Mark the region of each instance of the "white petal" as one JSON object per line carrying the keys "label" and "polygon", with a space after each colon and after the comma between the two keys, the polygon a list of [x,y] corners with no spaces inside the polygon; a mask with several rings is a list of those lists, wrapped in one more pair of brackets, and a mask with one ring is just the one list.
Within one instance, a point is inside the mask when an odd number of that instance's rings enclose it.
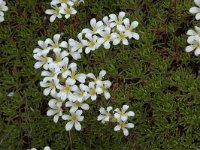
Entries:
{"label": "white petal", "polygon": [[45,63],[42,62],[36,62],[34,66],[34,68],[38,69],[39,68]]}
{"label": "white petal", "polygon": [[45,13],[50,15],[54,13],[52,9],[47,9],[45,12]]}
{"label": "white petal", "polygon": [[124,116],[121,116],[121,120],[125,122],[126,120],[127,122],[128,117],[126,115],[122,115]]}
{"label": "white petal", "polygon": [[119,125],[117,125],[116,127],[115,125],[114,131],[119,131],[121,129]]}
{"label": "white petal", "polygon": [[106,71],[105,70],[101,70],[99,74],[99,78],[101,79],[106,75]]}
{"label": "white petal", "polygon": [[113,45],[118,45],[120,43],[120,39],[116,38],[118,39],[114,39],[113,41]]}
{"label": "white petal", "polygon": [[64,120],[70,120],[72,118],[68,115],[63,115],[62,118]]}
{"label": "white petal", "polygon": [[81,124],[79,122],[75,122],[75,129],[78,131],[82,130],[81,129]]}
{"label": "white petal", "polygon": [[82,83],[85,83],[86,75],[82,73],[81,73],[77,75],[77,80]]}
{"label": "white petal", "polygon": [[200,20],[200,13],[197,13],[195,17],[196,20]]}
{"label": "white petal", "polygon": [[125,11],[124,13],[123,11],[119,13],[119,19],[122,20],[125,16]]}
{"label": "white petal", "polygon": [[187,35],[194,35],[192,36],[196,35],[196,32],[194,30],[191,29],[187,31]]}
{"label": "white petal", "polygon": [[48,146],[44,147],[44,150],[50,150],[50,148],[51,147]]}
{"label": "white petal", "polygon": [[134,124],[133,123],[129,123],[125,125],[127,126],[125,127],[130,128],[134,128]]}
{"label": "white petal", "polygon": [[129,131],[125,128],[122,128],[124,135],[127,136],[129,135]]}
{"label": "white petal", "polygon": [[95,80],[96,78],[93,73],[89,73],[88,75],[87,73],[87,77],[88,77]]}
{"label": "white petal", "polygon": [[194,0],[195,4],[200,7],[200,0]]}
{"label": "white petal", "polygon": [[71,129],[73,126],[73,122],[69,121],[71,122],[68,122],[65,126],[66,131],[72,130]]}
{"label": "white petal", "polygon": [[57,113],[53,110],[51,109],[47,111],[47,116],[51,116]]}
{"label": "white petal", "polygon": [[50,17],[50,22],[54,22],[56,18],[56,15],[55,14]]}
{"label": "white petal", "polygon": [[138,25],[139,24],[138,21],[133,21],[131,24],[132,29],[133,28],[136,28]]}
{"label": "white petal", "polygon": [[194,45],[191,45],[187,46],[185,50],[186,52],[190,52],[194,50],[196,47]]}
{"label": "white petal", "polygon": [[102,115],[99,115],[97,118],[98,121],[100,121],[104,119],[106,117]]}
{"label": "white petal", "polygon": [[123,105],[122,110],[124,112],[130,107],[127,105]]}
{"label": "white petal", "polygon": [[100,110],[99,110],[101,114],[106,114],[107,113],[105,109],[106,108],[101,107]]}
{"label": "white petal", "polygon": [[90,20],[90,25],[93,27],[97,26],[96,25],[96,19],[94,18]]}
{"label": "white petal", "polygon": [[124,39],[123,42],[124,45],[128,45],[129,44],[127,39]]}
{"label": "white petal", "polygon": [[132,111],[130,111],[126,113],[128,116],[135,116],[135,113]]}
{"label": "white petal", "polygon": [[45,96],[49,95],[49,94],[51,90],[51,88],[48,88],[44,89],[43,93]]}
{"label": "white petal", "polygon": [[81,58],[81,54],[79,52],[76,52],[72,53],[72,55],[73,59],[77,60]]}
{"label": "white petal", "polygon": [[57,116],[56,114],[53,119],[54,122],[57,123],[59,118],[58,114]]}
{"label": "white petal", "polygon": [[110,99],[111,96],[109,92],[104,92],[104,95],[107,100]]}
{"label": "white petal", "polygon": [[82,104],[81,108],[84,110],[89,110],[89,105],[85,103],[83,104]]}
{"label": "white petal", "polygon": [[76,106],[72,106],[70,110],[70,113],[73,113],[77,111],[78,107]]}
{"label": "white petal", "polygon": [[200,55],[200,48],[197,48],[194,53],[196,56]]}
{"label": "white petal", "polygon": [[68,46],[67,42],[66,41],[62,41],[64,42],[61,42],[60,47],[67,48]]}
{"label": "white petal", "polygon": [[139,34],[137,33],[132,33],[132,37],[137,40],[139,40]]}
{"label": "white petal", "polygon": [[73,106],[73,102],[69,101],[68,100],[65,104],[66,107],[72,107]]}

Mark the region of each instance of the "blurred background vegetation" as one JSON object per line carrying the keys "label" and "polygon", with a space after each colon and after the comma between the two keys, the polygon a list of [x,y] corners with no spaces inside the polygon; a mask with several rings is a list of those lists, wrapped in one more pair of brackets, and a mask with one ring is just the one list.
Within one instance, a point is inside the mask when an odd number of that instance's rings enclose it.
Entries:
{"label": "blurred background vegetation", "polygon": [[[45,15],[44,11],[50,7],[50,0],[42,1],[38,0],[6,0],[9,11],[5,12],[5,21],[0,24],[0,150],[21,150],[33,147],[41,149],[48,144],[54,150],[59,150],[70,149],[71,145],[74,149],[87,150],[91,149],[104,150],[163,150],[181,150],[196,149],[200,144],[200,85],[199,73],[200,59],[191,53],[189,54],[184,51],[186,44],[186,31],[194,26],[199,24],[189,12],[189,8],[195,4],[190,0],[85,0],[85,3],[78,7],[78,14],[70,19],[58,19],[53,23],[49,23],[49,16]],[[72,146],[70,143],[69,135],[64,128],[66,121],[61,121],[56,124],[53,122],[52,117],[47,117],[46,114],[50,97],[45,97],[42,93],[43,89],[39,86],[41,70],[34,70],[33,49],[37,47],[37,40],[44,40],[49,37],[52,38],[55,33],[64,33],[63,40],[74,38],[84,28],[89,26],[89,20],[94,17],[100,20],[107,15],[120,12],[124,10],[132,21],[136,20],[140,23],[137,31],[141,37],[139,41],[131,40],[129,46],[114,46],[109,50],[101,48],[88,55],[82,54],[83,58],[77,62],[79,65],[78,71],[88,73],[93,71],[96,75],[102,69],[107,70],[106,78],[112,81],[111,93],[112,97],[111,101],[106,101],[103,97],[92,103],[90,110],[84,113],[85,119],[82,123],[83,128],[81,132],[71,130]],[[125,138],[122,132],[114,132],[112,123],[103,125],[96,121],[99,111],[100,106],[107,106],[120,107],[124,104],[130,105],[130,110],[134,111],[137,115],[130,121],[135,124],[135,128],[130,130],[130,135]],[[6,95],[11,92],[14,92],[14,97],[9,97]]]}

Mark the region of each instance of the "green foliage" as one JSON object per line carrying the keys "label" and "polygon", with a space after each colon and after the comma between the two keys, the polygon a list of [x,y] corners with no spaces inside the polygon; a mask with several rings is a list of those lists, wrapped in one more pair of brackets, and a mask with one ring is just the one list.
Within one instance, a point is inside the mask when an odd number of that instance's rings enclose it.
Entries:
{"label": "green foliage", "polygon": [[[200,146],[200,103],[199,99],[200,95],[199,88],[200,81],[198,72],[199,68],[200,60],[192,54],[188,54],[183,50],[186,46],[186,31],[199,23],[188,12],[189,8],[194,5],[192,1],[186,0],[167,0],[163,1],[155,0],[118,0],[114,1],[108,0],[85,0],[85,3],[78,7],[78,14],[72,19],[67,20],[63,19],[57,20],[53,23],[49,23],[48,16],[44,12],[49,6],[50,0],[41,1],[39,0],[14,0],[6,2],[9,9],[5,14],[5,22],[0,24],[0,150],[20,150],[33,147],[40,148],[49,145],[54,150],[70,149],[71,145],[74,149],[86,150],[90,149],[105,150],[113,149],[114,150],[144,150],[148,149],[153,150],[167,149],[180,150],[187,150]],[[43,96],[42,90],[39,86],[40,76],[40,70],[35,70],[33,66],[35,62],[32,56],[32,51],[37,45],[37,41],[40,39],[44,40],[48,37],[52,37],[57,33],[64,33],[66,39],[76,36],[83,28],[89,26],[89,20],[94,17],[99,20],[111,13],[117,13],[122,10],[125,11],[131,20],[138,20],[140,24],[137,30],[142,38],[138,41],[132,40],[129,46],[124,46],[113,47],[109,51],[102,48],[78,60],[79,70],[87,73],[92,72],[97,73],[102,69],[107,70],[107,78],[112,81],[111,101],[99,98],[97,102],[91,103],[91,109],[84,113],[85,119],[82,125],[83,129],[81,132],[71,131],[72,146],[70,143],[69,133],[64,130],[65,120],[54,124],[51,117],[46,116],[48,97]],[[107,124],[103,125],[96,121],[99,111],[100,106],[107,106],[120,107],[124,104],[130,104],[130,110],[135,111],[136,115],[131,121],[135,124],[135,128],[130,130],[130,136],[124,138],[123,133],[113,132],[113,125]],[[7,94],[12,91],[16,92],[13,97],[8,97]]]}

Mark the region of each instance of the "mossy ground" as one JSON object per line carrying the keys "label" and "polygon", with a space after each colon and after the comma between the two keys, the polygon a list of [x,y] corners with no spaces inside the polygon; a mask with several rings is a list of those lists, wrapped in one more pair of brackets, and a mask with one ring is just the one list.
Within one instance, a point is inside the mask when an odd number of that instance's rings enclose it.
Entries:
{"label": "mossy ground", "polygon": [[[190,15],[188,11],[190,7],[194,5],[193,0],[85,0],[85,3],[78,7],[78,14],[74,17],[68,20],[63,19],[57,20],[53,23],[49,23],[48,16],[44,12],[49,6],[50,0],[41,1],[39,0],[10,0],[6,2],[9,9],[5,14],[5,22],[0,24],[0,150],[20,150],[35,147],[40,149],[48,144],[53,150],[61,150],[73,148],[83,150],[95,149],[100,150],[162,150],[166,150],[170,149],[177,150],[187,150],[197,148],[200,144],[200,84],[199,73],[200,59],[191,53],[189,54],[184,51],[186,44],[186,31],[195,25],[199,25],[200,23],[194,20],[194,16]],[[45,115],[48,108],[47,104],[50,97],[45,97],[42,93],[43,89],[39,85],[41,78],[40,74],[41,70],[34,70],[33,49],[37,47],[37,41],[52,37],[57,33],[64,33],[64,39],[73,38],[85,27],[88,27],[90,19],[94,17],[100,20],[106,15],[113,13],[117,13],[124,10],[132,21],[136,20],[140,23],[137,29],[141,37],[139,41],[131,40],[129,46],[114,46],[109,50],[101,48],[88,55],[82,54],[83,58],[77,62],[79,65],[79,70],[86,73],[93,72],[96,74],[102,69],[108,70],[106,77],[112,81],[111,100],[106,101],[103,97],[92,103],[90,110],[84,113],[86,119],[82,123],[82,132],[71,131],[72,146],[70,143],[69,135],[64,128],[66,121],[57,122],[57,124],[53,123],[52,118]],[[130,121],[135,124],[135,128],[130,130],[130,135],[125,138],[122,132],[114,132],[111,124],[102,125],[96,121],[98,115],[100,106],[107,106],[120,107],[124,104],[130,105],[130,110],[134,111],[137,115]],[[8,97],[7,94],[12,91],[16,92],[13,97]]]}

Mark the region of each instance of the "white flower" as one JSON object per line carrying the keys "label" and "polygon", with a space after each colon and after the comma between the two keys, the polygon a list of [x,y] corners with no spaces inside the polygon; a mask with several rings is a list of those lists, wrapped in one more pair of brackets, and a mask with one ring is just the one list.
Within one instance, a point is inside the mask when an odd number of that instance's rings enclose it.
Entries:
{"label": "white flower", "polygon": [[50,22],[54,22],[56,18],[62,18],[62,16],[60,12],[61,11],[61,7],[59,7],[56,5],[52,5],[50,6],[54,9],[47,9],[45,12],[46,14],[51,15],[50,20]]}
{"label": "white flower", "polygon": [[62,107],[62,105],[63,101],[55,99],[51,99],[48,104],[51,109],[50,108],[47,112],[47,116],[53,116],[54,115],[53,121],[56,123],[58,122],[59,116],[60,118],[63,114],[62,113],[63,111],[61,107]]}
{"label": "white flower", "polygon": [[53,40],[49,38],[45,41],[52,46],[49,47],[54,50],[52,51],[56,52],[55,53],[59,51],[60,51],[61,48],[67,48],[68,47],[68,43],[66,41],[62,41],[60,44],[59,42],[61,35],[62,34],[55,34],[53,38]]}
{"label": "white flower", "polygon": [[35,63],[34,68],[38,69],[39,68],[43,66],[43,67],[46,71],[49,67],[49,63],[52,63],[53,61],[54,60],[46,55],[44,55],[41,53],[37,54],[35,54],[32,56],[36,59],[35,60],[39,61]]}
{"label": "white flower", "polygon": [[30,150],[38,150],[35,148],[30,148],[32,149],[27,149]]}
{"label": "white flower", "polygon": [[192,14],[196,14],[195,18],[197,19],[195,20],[200,20],[200,0],[194,0],[195,4],[199,7],[194,7],[190,8],[189,12]]}
{"label": "white flower", "polygon": [[108,122],[112,116],[110,112],[113,108],[111,106],[107,107],[106,111],[105,108],[101,107],[99,111],[100,111],[101,114],[97,117],[97,120],[102,122],[103,123]]}
{"label": "white flower", "polygon": [[137,21],[133,21],[130,25],[130,21],[127,17],[125,20],[124,18],[125,31],[128,35],[128,36],[130,39],[133,38],[137,40],[139,40],[139,34],[135,32],[134,33],[134,29],[138,26],[139,23]]}
{"label": "white flower", "polygon": [[117,36],[113,41],[113,45],[118,45],[121,41],[124,45],[128,45],[129,43],[127,39],[127,37],[131,36],[130,35],[127,31],[126,33],[126,30],[124,26],[122,26],[118,29],[119,31],[119,32]]}
{"label": "white flower", "polygon": [[87,41],[82,38],[82,33],[79,33],[78,36],[77,36],[80,42],[77,41],[73,39],[69,39],[69,41],[68,41],[70,46],[71,46],[72,51],[74,51],[78,50],[79,53],[82,53],[82,49],[86,46],[84,45],[87,45]]}
{"label": "white flower", "polygon": [[93,101],[97,99],[97,92],[96,87],[94,82],[89,82],[89,91],[88,91],[91,97],[91,98]]}
{"label": "white flower", "polygon": [[127,121],[128,117],[131,116],[135,116],[135,113],[133,111],[125,112],[128,110],[129,106],[127,105],[123,105],[122,109],[121,110],[118,108],[117,108],[113,111],[117,112],[114,114],[114,117],[119,121],[125,121],[123,122]]}
{"label": "white flower", "polygon": [[57,78],[57,77],[60,72],[60,68],[59,68],[56,66],[52,64],[50,64],[48,69],[50,70],[48,71],[46,70],[42,71],[41,76],[45,76],[45,78]]}
{"label": "white flower", "polygon": [[94,51],[99,48],[100,44],[97,42],[98,38],[95,34],[93,37],[92,34],[86,34],[85,37],[90,41],[86,41],[88,42],[84,44],[86,44],[85,47],[86,45],[85,52],[87,54],[91,52],[89,51]]}
{"label": "white flower", "polygon": [[71,71],[68,76],[69,76],[67,79],[68,82],[72,85],[74,85],[76,82],[77,79],[80,83],[85,83],[86,75],[82,73],[78,73],[77,70],[77,64],[75,63],[71,63],[69,66],[69,67]]}
{"label": "white flower", "polygon": [[101,70],[98,77],[94,77],[96,76],[92,73],[87,74],[87,78],[88,77],[94,80],[94,81],[97,85],[98,86],[102,86],[103,84],[102,80],[106,74],[106,71],[105,70]]}
{"label": "white flower", "polygon": [[75,112],[70,112],[71,115],[63,115],[62,118],[64,120],[71,120],[66,124],[65,128],[67,132],[68,131],[72,129],[73,125],[74,125],[76,130],[79,131],[81,130],[81,124],[79,122],[83,121],[84,117],[85,116],[81,116],[82,112],[82,110],[78,110]]}
{"label": "white flower", "polygon": [[[200,27],[196,26],[195,25],[195,30],[190,29],[187,31],[187,35],[189,35],[188,41],[189,39],[189,41],[193,39],[195,35],[196,36],[199,36],[200,38]],[[191,39],[190,40],[190,38],[191,38]]]}
{"label": "white flower", "polygon": [[81,54],[80,53],[77,49],[72,49],[74,48],[69,45],[68,49],[67,50],[68,55],[71,55],[74,60],[77,60],[81,58]]}
{"label": "white flower", "polygon": [[90,20],[90,24],[92,28],[92,30],[91,30],[87,28],[83,29],[82,32],[83,33],[88,34],[92,34],[93,35],[99,33],[104,29],[103,23],[104,22],[100,21],[97,22],[95,18],[94,18]]}
{"label": "white flower", "polygon": [[61,49],[57,49],[59,50],[53,54],[56,54],[54,55],[55,57],[52,63],[50,64],[53,65],[56,67],[57,66],[58,67],[62,67],[63,62],[62,62],[68,55],[67,51],[61,51]]}
{"label": "white flower", "polygon": [[69,69],[69,61],[68,57],[65,57],[60,64],[61,69],[60,67],[61,73],[63,78],[67,78],[70,74],[71,73]]}
{"label": "white flower", "polygon": [[186,52],[188,52],[194,51],[194,53],[196,56],[200,55],[200,37],[198,36],[193,36],[189,37],[187,41],[190,45],[186,47],[185,51],[186,49]]}
{"label": "white flower", "polygon": [[48,44],[47,40],[44,41],[40,40],[39,39],[38,44],[40,48],[35,48],[33,51],[33,53],[40,55],[47,55],[49,52],[51,48],[47,46],[49,45]]}
{"label": "white flower", "polygon": [[51,150],[49,146],[45,146],[47,147],[44,147],[44,150]]}
{"label": "white flower", "polygon": [[78,108],[82,108],[84,110],[89,110],[89,105],[85,103],[77,101],[73,102],[69,101],[68,100],[65,104],[66,107],[71,107],[70,110],[70,112],[74,112],[78,110]]}
{"label": "white flower", "polygon": [[75,4],[70,0],[52,0],[51,4],[55,5],[65,3],[63,4],[68,4],[69,6],[73,6]]}
{"label": "white flower", "polygon": [[125,12],[120,12],[118,16],[114,15],[116,14],[111,14],[109,15],[110,19],[110,27],[112,28],[116,26],[117,28],[117,29],[121,27],[123,23],[125,15]]}
{"label": "white flower", "polygon": [[67,79],[65,82],[65,85],[59,85],[61,84],[57,85],[57,89],[61,90],[60,91],[58,94],[58,98],[59,96],[62,100],[66,100],[68,97],[69,101],[72,97],[73,99],[73,93],[72,92],[76,91],[78,89],[77,85],[72,85]]}
{"label": "white flower", "polygon": [[97,86],[96,91],[97,91],[97,95],[98,94],[104,93],[104,95],[107,100],[111,97],[109,92],[108,91],[109,87],[110,89],[111,84],[112,83],[108,80],[105,81],[104,80],[102,86]]}
{"label": "white flower", "polygon": [[111,33],[111,28],[107,28],[103,31],[100,31],[99,35],[100,34],[102,38],[99,38],[97,41],[100,45],[103,44],[105,49],[110,49],[110,42],[114,40],[116,37],[117,39],[118,34],[116,33]]}
{"label": "white flower", "polygon": [[55,94],[56,92],[56,87],[59,83],[59,79],[55,78],[44,78],[43,81],[40,82],[40,86],[43,87],[47,88],[45,90],[44,88],[43,94],[47,96],[48,95],[51,93],[51,94]]}
{"label": "white flower", "polygon": [[65,14],[65,18],[67,19],[72,15],[76,14],[78,12],[72,7],[68,7],[67,4],[63,3],[61,4],[61,8],[60,12],[61,14]]}
{"label": "white flower", "polygon": [[115,126],[114,131],[117,131],[122,130],[125,136],[128,136],[129,134],[129,132],[127,128],[134,128],[134,124],[132,123],[119,122],[119,125]]}
{"label": "white flower", "polygon": [[89,93],[88,93],[90,89],[89,88],[89,87],[83,84],[80,84],[78,90],[76,91],[74,91],[74,97],[72,101],[75,102],[73,101],[77,101],[82,102],[86,100],[90,97]]}

